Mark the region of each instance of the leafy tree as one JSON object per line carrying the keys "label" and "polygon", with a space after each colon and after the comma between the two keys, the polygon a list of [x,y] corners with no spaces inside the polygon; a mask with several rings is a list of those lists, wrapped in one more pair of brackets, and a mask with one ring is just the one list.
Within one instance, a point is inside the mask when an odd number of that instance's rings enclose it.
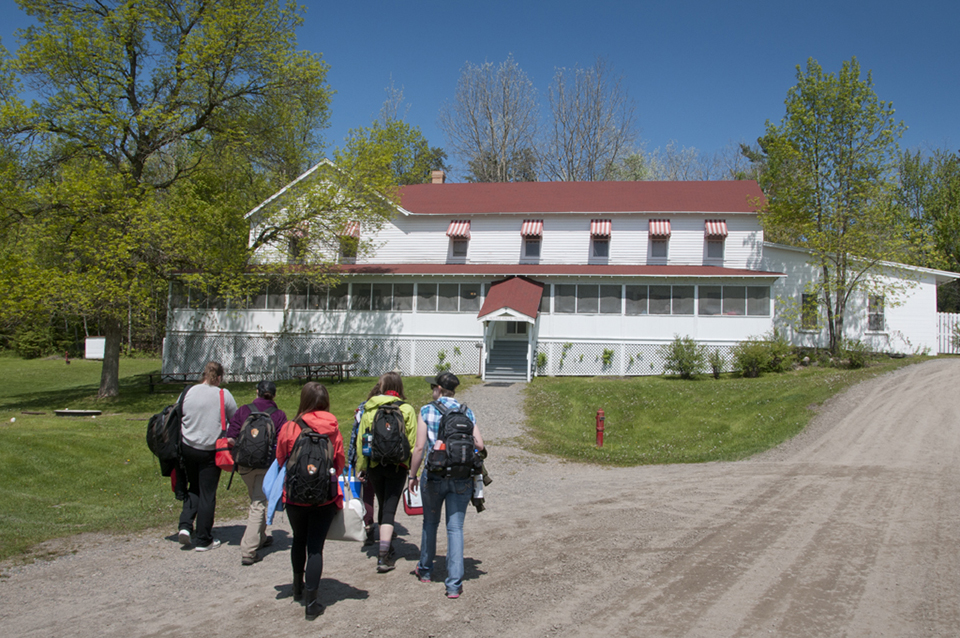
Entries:
{"label": "leafy tree", "polygon": [[[17,0],[37,24],[19,33],[23,43],[16,56],[3,62],[37,98],[27,105],[13,92],[3,92],[0,133],[17,148],[17,167],[7,174],[2,205],[6,216],[23,222],[10,243],[3,245],[3,283],[10,285],[4,311],[21,313],[33,307],[56,307],[99,318],[107,340],[99,395],[117,395],[121,322],[130,309],[149,302],[157,285],[175,269],[196,268],[221,277],[248,258],[240,206],[309,165],[314,133],[327,124],[330,91],[325,82],[326,66],[317,56],[296,50],[295,29],[302,21],[297,4],[283,0],[183,0]],[[218,184],[244,188],[229,192],[217,191]]]}
{"label": "leafy tree", "polygon": [[349,132],[345,148],[335,154],[337,164],[346,163],[349,156],[362,163],[371,171],[385,171],[391,174],[394,182],[399,185],[426,183],[430,181],[432,170],[446,170],[445,161],[446,154],[441,148],[431,147],[419,128],[394,118],[383,121],[376,121],[370,127],[354,129]]}
{"label": "leafy tree", "polygon": [[562,181],[598,181],[611,179],[619,162],[638,138],[635,126],[635,108],[622,85],[622,78],[613,76],[613,71],[604,60],[598,58],[592,68],[557,69],[549,94],[550,107],[552,114],[551,125],[548,129],[541,159],[541,174],[548,179]]}
{"label": "leafy tree", "polygon": [[838,75],[826,74],[815,60],[809,59],[805,71],[797,67],[797,85],[789,90],[786,100],[786,113],[778,126],[767,121],[766,133],[759,143],[766,156],[766,168],[761,181],[769,200],[761,218],[767,239],[810,249],[811,261],[820,269],[814,292],[826,303],[830,350],[836,351],[841,342],[847,303],[856,291],[886,294],[890,306],[896,291],[888,289],[882,278],[885,261],[903,260],[908,243],[892,201],[893,175],[903,124],[895,120],[893,106],[877,98],[870,73],[862,79],[859,64],[855,58],[843,64]]}
{"label": "leafy tree", "polygon": [[444,104],[441,110],[439,123],[454,153],[469,170],[466,180],[477,182],[498,182],[529,181],[535,161],[535,153],[539,116],[536,92],[527,76],[511,56],[498,66],[488,63],[478,66],[468,62],[461,72],[453,104]]}

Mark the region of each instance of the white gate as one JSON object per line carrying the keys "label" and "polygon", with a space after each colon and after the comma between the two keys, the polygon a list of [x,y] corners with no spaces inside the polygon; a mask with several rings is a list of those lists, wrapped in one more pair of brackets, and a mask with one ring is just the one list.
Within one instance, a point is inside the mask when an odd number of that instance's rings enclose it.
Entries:
{"label": "white gate", "polygon": [[960,334],[957,330],[960,325],[960,314],[952,313],[938,313],[938,354],[960,354],[960,348],[953,337]]}

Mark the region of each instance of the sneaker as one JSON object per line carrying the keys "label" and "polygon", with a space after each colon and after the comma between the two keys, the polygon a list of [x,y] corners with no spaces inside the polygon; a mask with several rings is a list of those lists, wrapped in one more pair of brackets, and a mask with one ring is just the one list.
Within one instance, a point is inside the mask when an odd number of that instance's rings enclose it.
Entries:
{"label": "sneaker", "polygon": [[212,550],[218,548],[221,544],[221,540],[214,539],[208,544],[204,546],[199,545],[195,547],[195,551],[202,552]]}
{"label": "sneaker", "polygon": [[179,530],[178,534],[178,538],[180,545],[187,546],[191,544],[191,534],[189,531],[184,529],[185,530]]}
{"label": "sneaker", "polygon": [[463,587],[461,586],[455,591],[447,591],[446,596],[449,599],[457,599],[462,595],[463,591]]}
{"label": "sneaker", "polygon": [[377,573],[385,573],[391,571],[395,568],[396,554],[395,550],[392,546],[386,554],[378,556]]}
{"label": "sneaker", "polygon": [[243,557],[241,562],[243,566],[250,566],[260,561],[261,559],[257,554],[253,557]]}
{"label": "sneaker", "polygon": [[420,582],[425,583],[430,583],[431,579],[430,575],[425,573],[420,570],[419,566],[414,569],[413,574],[417,577]]}

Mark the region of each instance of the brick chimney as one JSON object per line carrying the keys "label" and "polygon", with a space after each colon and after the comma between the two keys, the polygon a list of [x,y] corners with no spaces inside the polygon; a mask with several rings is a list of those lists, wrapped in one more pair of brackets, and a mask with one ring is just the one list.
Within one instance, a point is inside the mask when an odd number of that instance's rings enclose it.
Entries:
{"label": "brick chimney", "polygon": [[435,170],[431,172],[431,184],[441,184],[445,183],[445,172],[441,170]]}

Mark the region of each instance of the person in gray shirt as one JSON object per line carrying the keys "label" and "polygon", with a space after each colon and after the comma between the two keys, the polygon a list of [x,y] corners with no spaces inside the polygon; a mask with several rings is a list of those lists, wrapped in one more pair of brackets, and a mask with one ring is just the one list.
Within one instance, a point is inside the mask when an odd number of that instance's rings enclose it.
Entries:
{"label": "person in gray shirt", "polygon": [[178,541],[185,546],[195,543],[195,551],[205,551],[219,547],[221,542],[213,537],[212,532],[216,503],[216,494],[221,473],[215,462],[215,447],[224,423],[232,417],[237,408],[236,401],[229,391],[219,387],[223,380],[224,370],[220,363],[211,360],[205,367],[201,382],[188,389],[183,401],[181,459],[186,475],[186,496],[179,521]]}

